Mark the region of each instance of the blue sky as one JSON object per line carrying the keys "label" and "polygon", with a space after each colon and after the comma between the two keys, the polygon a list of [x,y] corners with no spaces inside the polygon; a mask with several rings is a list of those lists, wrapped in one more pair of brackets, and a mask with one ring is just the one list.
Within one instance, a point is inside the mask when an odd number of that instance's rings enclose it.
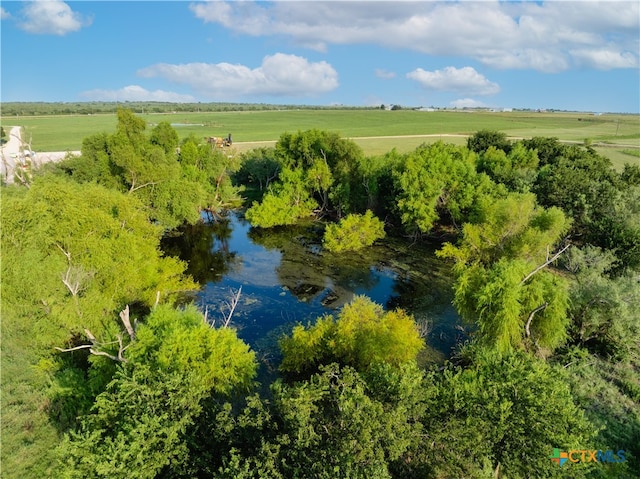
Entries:
{"label": "blue sky", "polygon": [[1,101],[105,101],[250,102],[284,104],[373,106],[383,104],[444,107],[485,106],[499,108],[539,108],[607,112],[640,112],[640,1],[605,1],[497,2],[491,1],[423,2],[287,1],[282,2],[110,1],[63,2],[56,0],[20,2],[1,1]]}

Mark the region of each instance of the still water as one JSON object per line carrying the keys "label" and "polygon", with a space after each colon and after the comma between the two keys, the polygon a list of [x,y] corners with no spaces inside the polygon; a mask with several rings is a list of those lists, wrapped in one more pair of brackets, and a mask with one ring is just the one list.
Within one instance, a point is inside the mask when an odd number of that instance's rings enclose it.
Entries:
{"label": "still water", "polygon": [[224,217],[184,227],[162,242],[166,253],[178,256],[189,263],[187,272],[202,285],[194,300],[218,326],[228,310],[226,302],[242,287],[240,299],[232,317],[232,324],[238,331],[239,336],[265,357],[275,353],[278,336],[289,332],[296,323],[308,324],[323,314],[332,314],[356,295],[366,295],[387,309],[402,308],[412,314],[425,333],[428,349],[423,356],[426,361],[442,361],[450,355],[457,342],[465,338],[459,325],[459,318],[451,303],[452,298],[449,265],[436,257],[434,245],[414,244],[403,238],[387,238],[360,252],[332,254],[321,249],[322,223],[308,222],[290,227],[263,229],[252,228],[238,212],[230,212]]}

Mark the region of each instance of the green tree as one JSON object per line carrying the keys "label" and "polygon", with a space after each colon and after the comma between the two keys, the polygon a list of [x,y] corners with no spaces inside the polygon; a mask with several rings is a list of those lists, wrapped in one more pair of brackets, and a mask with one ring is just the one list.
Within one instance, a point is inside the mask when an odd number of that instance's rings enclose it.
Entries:
{"label": "green tree", "polygon": [[490,130],[482,130],[478,131],[467,139],[467,148],[476,153],[481,154],[493,147],[494,149],[502,151],[507,154],[511,151],[512,146],[511,142],[507,139],[506,134],[502,132]]}
{"label": "green tree", "polygon": [[323,239],[323,245],[328,251],[335,252],[355,251],[371,245],[378,239],[384,238],[385,234],[383,222],[374,216],[369,209],[365,215],[350,214],[345,217],[337,224],[329,224],[326,228]]}
{"label": "green tree", "polygon": [[634,185],[617,192],[609,209],[593,220],[593,225],[589,236],[593,244],[612,251],[616,256],[618,260],[612,273],[619,274],[640,269],[640,185]]}
{"label": "green tree", "polygon": [[393,463],[402,461],[402,455],[411,445],[420,442],[420,394],[422,374],[415,365],[407,364],[397,368],[382,364],[372,368],[365,377],[351,368],[331,364],[321,368],[319,372],[305,381],[289,384],[278,381],[272,385],[272,400],[270,404],[255,404],[235,422],[245,431],[242,437],[254,439],[248,448],[246,442],[231,442],[235,446],[225,460],[218,477],[239,478],[266,477],[299,477],[344,478],[360,477],[390,478]]}
{"label": "green tree", "polygon": [[281,181],[276,185],[265,195],[260,203],[256,202],[245,212],[246,219],[254,226],[265,228],[276,226],[293,224],[301,218],[310,217],[317,206],[317,202],[311,198],[305,184],[303,171],[299,168],[292,170],[285,168],[280,174]]}
{"label": "green tree", "polygon": [[535,150],[527,150],[520,141],[510,149],[508,154],[501,149],[491,146],[484,152],[480,156],[478,162],[478,171],[487,173],[494,181],[504,184],[512,191],[517,191],[524,192],[529,191],[535,180],[537,173],[538,159]]}
{"label": "green tree", "polygon": [[57,473],[60,478],[155,478],[165,474],[178,475],[189,463],[188,449],[185,439],[188,430],[195,422],[202,409],[201,402],[209,392],[195,373],[154,371],[144,367],[138,367],[118,374],[103,393],[97,397],[92,413],[83,418],[79,431],[70,433],[58,448],[60,463]]}
{"label": "green tree", "polygon": [[[564,477],[567,473],[549,459],[555,447],[562,450],[583,449],[585,444],[592,444],[596,430],[585,417],[584,412],[575,405],[562,370],[551,367],[544,362],[521,353],[502,356],[484,353],[477,356],[473,365],[465,369],[448,367],[443,373],[432,373],[427,379],[425,413],[423,420],[424,440],[412,456],[417,466],[422,462],[432,469],[432,477],[503,477],[516,478],[539,477]],[[587,468],[577,464],[571,470],[571,477],[586,477]]]}
{"label": "green tree", "polygon": [[543,143],[545,159],[539,158],[544,166],[540,169],[532,191],[536,193],[539,203],[544,206],[558,206],[573,220],[572,236],[579,238],[580,243],[614,250],[620,262],[617,268],[619,273],[628,267],[635,268],[640,264],[638,252],[640,247],[640,234],[638,233],[637,188],[628,182],[630,177],[618,174],[612,167],[610,160],[597,154],[593,149],[555,144],[548,145]]}
{"label": "green tree", "polygon": [[298,373],[307,373],[315,370],[321,365],[336,362],[364,371],[370,366],[380,363],[401,364],[405,362],[415,361],[417,354],[425,346],[412,317],[401,310],[387,311],[364,296],[357,296],[352,302],[344,306],[336,318],[330,315],[323,316],[307,328],[301,325],[294,327],[292,334],[282,338],[280,342],[283,358],[280,368],[283,372]]}
{"label": "green tree", "polygon": [[177,131],[171,126],[169,122],[162,121],[151,130],[150,140],[151,144],[160,146],[166,154],[174,153],[179,141],[179,137]]}
{"label": "green tree", "polygon": [[429,232],[445,211],[455,222],[464,219],[475,203],[485,194],[500,194],[495,191],[495,186],[486,175],[477,175],[476,170],[476,154],[465,148],[439,142],[432,145],[423,145],[407,155],[395,174],[397,189],[397,204],[403,224],[407,229],[424,233]]}
{"label": "green tree", "polygon": [[360,148],[352,141],[340,138],[338,134],[314,129],[294,134],[288,133],[282,134],[275,147],[275,158],[281,167],[277,183],[271,185],[271,190],[264,196],[262,201],[265,205],[255,202],[247,212],[249,221],[255,226],[266,227],[293,223],[302,217],[330,212],[334,212],[338,217],[351,210],[350,184],[359,159],[363,156]]}
{"label": "green tree", "polygon": [[97,398],[91,412],[83,417],[78,431],[70,433],[59,449],[62,477],[133,477],[146,478],[189,475],[198,459],[190,456],[191,442],[207,403],[212,397],[227,398],[235,393],[247,391],[255,375],[257,366],[254,353],[236,335],[235,331],[227,328],[213,329],[193,306],[180,311],[167,306],[158,306],[135,331],[135,337],[126,350],[126,363],[107,387]]}
{"label": "green tree", "polygon": [[554,246],[571,225],[558,208],[546,209],[536,206],[534,194],[512,194],[505,199],[487,200],[481,204],[474,222],[463,224],[463,234],[457,247],[447,242],[437,255],[455,260],[454,302],[463,319],[478,325],[478,333],[482,341],[503,352],[533,343],[539,346],[553,348],[560,344],[564,338],[567,325],[567,283],[561,277],[543,269],[557,259],[560,253],[552,254]]}
{"label": "green tree", "polygon": [[255,355],[244,342],[238,339],[235,330],[228,328],[212,328],[205,322],[201,313],[191,306],[179,311],[167,306],[158,306],[137,329],[135,341],[127,351],[127,358],[135,364],[144,364],[154,371],[177,372],[193,372],[210,390],[220,394],[230,394],[235,390],[249,390],[256,372],[256,364]]}
{"label": "green tree", "polygon": [[84,140],[81,157],[63,162],[58,166],[58,170],[80,182],[97,182],[107,187],[120,190],[138,198],[147,206],[149,219],[167,228],[174,228],[184,222],[193,223],[199,220],[201,209],[217,211],[238,201],[238,190],[232,184],[230,175],[237,168],[235,156],[229,156],[206,145],[202,145],[192,136],[185,139],[178,150],[178,133],[166,122],[159,123],[147,136],[145,122],[129,110],[118,109],[118,125],[114,134],[97,134]]}
{"label": "green tree", "polygon": [[618,360],[627,359],[637,351],[640,343],[640,325],[637,320],[637,312],[640,307],[640,284],[636,274],[630,273],[611,278],[609,274],[615,267],[617,260],[612,252],[590,247],[579,249],[574,247],[570,249],[563,263],[572,278],[569,291],[570,297],[569,315],[571,319],[570,337],[573,342],[603,357]]}
{"label": "green tree", "polygon": [[250,150],[242,154],[241,161],[241,166],[235,176],[236,181],[242,184],[250,184],[257,183],[261,191],[269,186],[271,182],[277,179],[281,168],[279,163],[275,158],[275,149],[262,147]]}
{"label": "green tree", "polygon": [[29,190],[15,186],[2,189],[1,221],[2,225],[1,261],[2,293],[2,414],[3,418],[2,441],[3,474],[16,477],[51,477],[52,452],[59,438],[56,428],[64,428],[74,424],[77,415],[90,407],[93,399],[110,379],[113,370],[98,364],[111,361],[97,357],[87,358],[86,351],[60,354],[53,347],[71,347],[89,342],[84,330],[88,329],[102,343],[114,342],[121,332],[117,313],[127,304],[135,305],[136,311],[143,311],[155,303],[159,291],[161,301],[171,301],[178,292],[195,288],[193,282],[182,276],[185,264],[171,257],[164,257],[159,250],[160,227],[149,223],[145,206],[135,197],[92,183],[78,183],[63,177],[44,176],[36,178]]}
{"label": "green tree", "polygon": [[161,229],[148,222],[143,205],[133,197],[93,184],[79,184],[63,178],[44,177],[37,180],[25,194],[4,198],[2,211],[3,233],[3,298],[23,311],[40,311],[46,324],[78,332],[87,327],[97,334],[104,329],[104,319],[110,318],[126,304],[137,302],[147,305],[154,304],[158,291],[164,299],[177,291],[193,288],[193,283],[180,276],[186,265],[173,258],[161,256],[158,247]]}

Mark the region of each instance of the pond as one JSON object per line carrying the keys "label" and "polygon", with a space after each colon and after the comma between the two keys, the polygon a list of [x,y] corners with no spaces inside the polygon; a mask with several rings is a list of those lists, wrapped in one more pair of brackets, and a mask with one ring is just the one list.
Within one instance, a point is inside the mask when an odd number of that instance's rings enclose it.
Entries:
{"label": "pond", "polygon": [[332,314],[356,295],[366,295],[387,309],[401,308],[412,314],[425,333],[428,346],[422,360],[439,362],[449,357],[456,344],[465,338],[457,313],[451,303],[452,298],[450,265],[435,256],[437,246],[420,243],[412,244],[404,238],[387,238],[360,252],[335,254],[327,252],[321,248],[322,223],[309,221],[294,226],[266,229],[252,228],[239,212],[230,212],[224,217],[183,227],[163,240],[163,250],[188,262],[187,272],[202,286],[194,299],[211,321],[221,324],[228,310],[227,303],[241,287],[240,299],[232,317],[232,324],[238,331],[239,336],[265,357],[277,354],[277,339],[298,323],[306,324],[325,314]]}

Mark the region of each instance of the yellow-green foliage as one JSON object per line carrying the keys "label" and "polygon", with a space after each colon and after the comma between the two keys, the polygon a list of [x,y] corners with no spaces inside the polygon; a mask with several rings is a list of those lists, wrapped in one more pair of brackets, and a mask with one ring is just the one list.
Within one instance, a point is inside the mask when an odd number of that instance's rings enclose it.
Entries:
{"label": "yellow-green foliage", "polygon": [[[73,337],[77,341],[86,327],[101,341],[111,341],[120,330],[117,314],[128,302],[152,306],[159,290],[163,300],[176,291],[196,287],[181,275],[186,265],[172,257],[162,257],[158,247],[161,230],[149,222],[143,203],[134,197],[93,183],[79,184],[69,180],[48,176],[36,178],[30,189],[7,187],[2,189],[1,221],[2,225],[1,262],[2,294],[2,475],[9,477],[58,477],[47,472],[52,462],[50,456],[58,435],[49,419],[59,413],[51,397],[58,394],[53,391],[45,392],[51,378],[42,372],[53,374],[60,363],[51,359],[62,354],[54,351],[54,346],[64,347]],[[76,390],[66,382],[67,396]],[[65,377],[69,378],[76,370],[68,369]],[[72,409],[74,417],[79,411]]]}
{"label": "yellow-green foliage", "polygon": [[131,362],[148,364],[154,371],[177,372],[187,371],[192,372],[211,389],[219,393],[227,394],[236,389],[248,388],[256,372],[255,353],[249,349],[248,345],[237,337],[235,330],[228,328],[215,329],[205,323],[202,314],[193,307],[189,307],[180,312],[169,306],[159,306],[148,316],[138,330],[136,340],[127,352],[127,357]]}
{"label": "yellow-green foliage", "polygon": [[288,372],[301,372],[310,370],[322,364],[337,362],[363,370],[374,364],[385,363],[398,364],[415,360],[417,354],[424,345],[412,317],[401,310],[397,310],[385,312],[382,307],[364,296],[358,296],[349,304],[345,305],[335,320],[330,314],[319,319],[315,325],[306,328],[301,325],[295,326],[292,335],[281,339],[280,346],[283,353],[282,370]]}
{"label": "yellow-green foliage", "polygon": [[252,226],[267,228],[275,226],[293,224],[301,218],[311,216],[315,207],[317,207],[317,202],[309,196],[309,192],[305,188],[303,171],[299,168],[293,170],[285,168],[280,175],[281,182],[264,196],[261,203],[255,202],[246,212],[245,216]]}
{"label": "yellow-green foliage", "polygon": [[377,240],[385,237],[384,223],[376,217],[369,209],[364,215],[356,214],[349,214],[337,224],[329,224],[326,229],[323,240],[323,244],[326,249],[333,252],[355,251],[371,245]]}
{"label": "yellow-green foliage", "polygon": [[485,199],[480,205],[474,222],[463,225],[463,235],[457,246],[448,243],[436,254],[455,260],[454,270],[456,274],[454,302],[463,319],[477,324],[482,341],[503,352],[532,343],[551,348],[558,346],[566,336],[568,297],[568,290],[566,280],[546,270],[540,270],[529,276],[552,255],[556,243],[569,228],[570,222],[558,208],[545,209],[536,205],[535,197],[531,194],[510,193],[505,199]]}

